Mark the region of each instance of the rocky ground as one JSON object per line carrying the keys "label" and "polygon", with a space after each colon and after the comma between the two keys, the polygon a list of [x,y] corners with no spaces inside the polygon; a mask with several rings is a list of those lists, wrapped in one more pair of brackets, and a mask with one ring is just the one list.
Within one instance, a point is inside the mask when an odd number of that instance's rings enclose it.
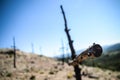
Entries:
{"label": "rocky ground", "polygon": [[[0,49],[0,80],[75,80],[73,67],[72,66],[68,66],[66,63],[63,65],[62,66],[62,62],[58,61],[55,59],[47,57],[40,55],[39,55],[28,53],[21,51],[17,50],[16,53],[17,54],[16,59],[16,68],[13,67],[13,55],[12,50],[8,49]],[[82,69],[81,73],[83,74],[82,76],[82,80],[120,80],[120,72],[115,72],[108,70],[104,70],[99,68],[89,67],[83,65],[79,67],[83,68]]]}

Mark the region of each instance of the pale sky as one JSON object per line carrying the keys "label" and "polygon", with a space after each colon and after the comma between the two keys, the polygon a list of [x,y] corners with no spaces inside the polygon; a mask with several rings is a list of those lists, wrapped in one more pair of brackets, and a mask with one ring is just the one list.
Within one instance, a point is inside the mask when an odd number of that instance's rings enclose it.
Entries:
{"label": "pale sky", "polygon": [[62,46],[62,40],[63,42],[65,47],[69,48],[66,34],[64,31],[64,23],[63,16],[61,12],[60,5],[62,4],[66,15],[68,26],[71,29],[70,34],[73,41],[74,39],[74,47],[76,51],[85,48],[87,48],[95,42],[101,45],[105,45],[112,44],[120,42],[120,36],[119,38],[120,32],[120,0],[1,0],[0,3],[0,48],[10,48],[13,44],[12,38],[15,37],[16,41],[16,44],[17,48],[23,51],[28,52],[32,52],[31,45],[32,43],[34,46],[34,52],[38,54],[41,54],[52,57],[58,55],[62,53],[60,49]]}

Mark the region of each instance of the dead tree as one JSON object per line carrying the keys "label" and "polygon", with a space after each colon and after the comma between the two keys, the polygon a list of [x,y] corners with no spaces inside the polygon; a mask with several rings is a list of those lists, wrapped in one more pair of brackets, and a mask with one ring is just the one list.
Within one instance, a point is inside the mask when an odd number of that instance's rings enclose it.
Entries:
{"label": "dead tree", "polygon": [[13,50],[14,56],[13,63],[14,61],[13,65],[15,69],[16,67],[16,50],[15,41],[15,37],[13,37],[13,48],[14,52]]}
{"label": "dead tree", "polygon": [[40,52],[40,55],[42,55],[42,47],[39,48]]}
{"label": "dead tree", "polygon": [[[67,22],[64,10],[63,9],[62,4],[60,7],[62,12],[65,24],[65,31],[68,39],[69,45],[71,51],[71,55],[72,61],[76,56],[76,55],[73,45],[73,40],[71,40],[71,37],[69,33],[70,29],[68,29],[67,24]],[[74,65],[74,69],[76,80],[81,80],[81,70],[77,64],[75,67]]]}
{"label": "dead tree", "polygon": [[32,42],[31,45],[32,53],[34,53],[34,46]]}
{"label": "dead tree", "polygon": [[62,59],[62,65],[64,65],[65,59],[64,54],[63,52]]}
{"label": "dead tree", "polygon": [[65,61],[64,52],[64,47],[63,40],[61,41],[62,45],[61,49],[62,51],[62,64],[63,66]]}

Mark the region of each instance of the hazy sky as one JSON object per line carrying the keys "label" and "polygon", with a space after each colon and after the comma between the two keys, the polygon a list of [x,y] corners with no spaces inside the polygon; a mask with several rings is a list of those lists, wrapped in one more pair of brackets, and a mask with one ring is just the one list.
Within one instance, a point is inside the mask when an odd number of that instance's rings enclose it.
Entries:
{"label": "hazy sky", "polygon": [[120,42],[120,0],[0,0],[0,48],[11,48],[11,47],[13,43],[12,38],[15,37],[16,41],[16,45],[18,49],[28,52],[32,52],[31,45],[32,43],[34,46],[34,52],[40,54],[42,54],[48,56],[54,56],[58,55],[62,53],[60,49],[62,47],[62,43],[61,43],[63,40],[64,46],[69,48],[67,39],[66,35],[64,31],[64,23],[63,16],[61,13],[60,5],[62,4],[65,12],[68,24],[68,27],[71,29],[70,34],[73,40],[74,40],[74,44],[75,50],[78,50],[84,48],[88,48],[93,42],[98,43],[102,45],[106,45]]}

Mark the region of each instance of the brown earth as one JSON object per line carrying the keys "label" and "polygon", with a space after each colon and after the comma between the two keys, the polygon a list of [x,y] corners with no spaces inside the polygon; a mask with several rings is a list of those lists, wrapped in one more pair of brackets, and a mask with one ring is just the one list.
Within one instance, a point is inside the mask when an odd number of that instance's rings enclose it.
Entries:
{"label": "brown earth", "polygon": [[[40,55],[33,54],[24,52],[19,50],[16,51],[17,57],[16,64],[17,68],[14,68],[13,65],[13,53],[9,51],[13,51],[10,49],[0,49],[0,80],[75,80],[73,67],[71,66],[69,66],[65,63],[63,66],[61,61],[58,61],[55,59]],[[108,70],[104,70],[99,68],[89,67],[83,65],[79,67],[83,68],[82,69],[81,73],[85,75],[82,75],[82,80],[120,80],[120,72],[115,72]]]}

